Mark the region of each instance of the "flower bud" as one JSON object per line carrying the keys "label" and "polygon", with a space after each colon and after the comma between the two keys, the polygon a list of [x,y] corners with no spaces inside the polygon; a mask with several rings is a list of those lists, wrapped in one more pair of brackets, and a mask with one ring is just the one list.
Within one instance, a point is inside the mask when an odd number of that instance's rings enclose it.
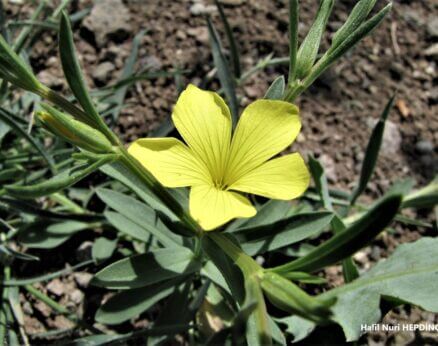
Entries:
{"label": "flower bud", "polygon": [[90,152],[97,153],[108,153],[112,151],[112,146],[108,139],[100,132],[86,124],[76,120],[72,117],[55,109],[45,104],[40,104],[45,111],[37,111],[36,116],[49,131],[71,143]]}

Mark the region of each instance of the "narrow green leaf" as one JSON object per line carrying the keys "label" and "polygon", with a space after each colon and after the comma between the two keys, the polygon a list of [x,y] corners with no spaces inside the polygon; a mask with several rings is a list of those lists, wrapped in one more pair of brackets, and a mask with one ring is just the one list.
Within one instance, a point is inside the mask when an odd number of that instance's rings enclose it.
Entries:
{"label": "narrow green leaf", "polygon": [[328,187],[327,179],[325,174],[324,169],[318,160],[309,155],[308,162],[309,168],[317,190],[320,195],[324,207],[328,210],[333,210],[333,208],[330,197]]}
{"label": "narrow green leaf", "polygon": [[238,115],[238,103],[235,90],[235,83],[229,68],[229,65],[224,55],[219,36],[210,19],[211,18],[207,18],[207,23],[209,35],[210,43],[212,50],[213,58],[215,65],[217,69],[217,74],[220,81],[229,104],[232,116],[234,127],[237,123]]}
{"label": "narrow green leaf", "polygon": [[106,155],[97,161],[92,163],[86,163],[67,169],[53,177],[43,182],[28,186],[9,185],[3,186],[9,194],[20,198],[31,199],[39,197],[46,196],[64,189],[71,186],[89,175],[104,165],[114,160],[114,155]]}
{"label": "narrow green leaf", "polygon": [[74,46],[73,35],[68,17],[65,12],[61,12],[59,35],[59,52],[64,73],[71,90],[80,104],[83,108],[87,116],[87,123],[93,127],[97,127],[100,123],[101,119],[92,101],[87,89],[81,70]]}
{"label": "narrow green leaf", "polygon": [[292,84],[296,80],[297,64],[297,54],[299,42],[298,41],[299,16],[299,0],[289,0],[289,68],[288,85]]}
{"label": "narrow green leaf", "polygon": [[117,246],[117,239],[110,240],[110,239],[104,237],[100,237],[95,240],[95,241],[92,248],[92,257],[96,262],[100,262],[109,259],[113,254]]}
{"label": "narrow green leaf", "polygon": [[285,80],[284,76],[278,76],[272,83],[266,93],[264,97],[265,99],[280,100],[282,99],[285,89]]}
{"label": "narrow green leaf", "polygon": [[438,204],[438,176],[436,176],[431,183],[421,189],[410,194],[406,196],[403,200],[402,208],[432,208]]}
{"label": "narrow green leaf", "polygon": [[114,289],[128,289],[144,287],[153,284],[169,279],[192,273],[200,268],[200,263],[195,259],[193,254],[190,250],[181,247],[179,248],[163,249],[155,250],[145,254],[137,255],[117,261],[106,267],[96,274],[91,283],[96,286]]}
{"label": "narrow green leaf", "polygon": [[321,0],[319,8],[314,21],[307,35],[299,48],[297,55],[297,66],[296,70],[297,78],[304,78],[310,71],[317,57],[322,37],[324,33],[327,22],[334,4],[334,0]]}
{"label": "narrow green leaf", "polygon": [[236,78],[240,78],[241,74],[241,69],[239,53],[235,39],[231,28],[225,14],[222,6],[218,0],[215,0],[215,3],[218,9],[219,15],[224,26],[225,31],[229,46],[230,50],[231,60],[233,64],[233,71]]}
{"label": "narrow green leaf", "polygon": [[53,158],[48,154],[46,152],[41,144],[39,143],[20,126],[14,119],[14,115],[2,107],[0,107],[0,120],[12,129],[20,136],[30,143],[41,155],[47,163],[51,169],[52,173],[56,173],[56,168],[54,164]]}
{"label": "narrow green leaf", "polygon": [[[126,60],[120,77],[118,82],[125,80],[133,76],[135,64],[137,60],[138,52],[142,39],[146,32],[146,30],[142,30],[137,33],[133,40],[130,54]],[[112,93],[110,97],[105,99],[105,102],[114,106],[111,114],[113,121],[117,121],[118,118],[125,99],[125,97],[129,87],[129,83],[115,88],[116,90]]]}
{"label": "narrow green leaf", "polygon": [[356,4],[348,17],[346,21],[338,30],[333,37],[332,42],[332,46],[335,47],[341,43],[359,27],[367,17],[371,11],[374,7],[377,0],[359,0]]}
{"label": "narrow green leaf", "polygon": [[347,51],[351,49],[354,46],[366,36],[370,34],[381,22],[392,7],[392,3],[390,3],[374,16],[365,22],[360,25],[354,32],[349,34],[342,42],[336,46],[332,46],[324,55],[318,63],[318,73],[311,77],[313,81],[327,68]]}
{"label": "narrow green leaf", "polygon": [[304,239],[320,234],[330,223],[333,217],[333,212],[313,212],[299,214],[277,221],[273,224],[255,227],[241,228],[234,234],[241,244],[244,251],[250,255],[254,255],[274,250],[291,245]]}
{"label": "narrow green leaf", "polygon": [[109,211],[105,211],[104,215],[109,222],[116,228],[121,232],[134,238],[135,239],[146,243],[149,241],[152,234],[145,228],[132,221],[128,218],[120,213]]}
{"label": "narrow green leaf", "polygon": [[333,264],[353,254],[372,240],[373,238],[387,227],[396,215],[401,203],[401,196],[397,195],[392,195],[385,198],[372,209],[365,214],[361,219],[345,230],[337,233],[327,241],[318,246],[305,256],[291,262],[272,269],[271,270],[278,273],[293,271],[297,271],[312,272]]}
{"label": "narrow green leaf", "polygon": [[361,172],[358,185],[352,194],[351,199],[351,204],[353,204],[360,195],[365,190],[368,183],[374,171],[381,145],[383,137],[385,127],[385,123],[392,108],[394,102],[395,96],[393,96],[386,105],[384,110],[381,115],[379,120],[375,126],[370,137],[366,150],[364,160],[362,164]]}
{"label": "narrow green leaf", "polygon": [[[134,198],[118,192],[102,188],[98,188],[96,192],[99,198],[111,208],[117,211],[146,232],[155,236],[161,243],[167,247],[173,247],[176,245],[182,245],[182,241],[181,238],[170,231],[166,227],[157,216],[154,210],[145,204],[139,201]],[[115,226],[117,227],[117,219]]]}
{"label": "narrow green leaf", "polygon": [[69,221],[54,223],[49,223],[46,221],[38,221],[38,222],[27,224],[18,234],[18,241],[29,248],[44,249],[52,249],[62,244],[75,234],[86,229],[92,229],[95,225],[88,223],[76,221]]}
{"label": "narrow green leaf", "polygon": [[139,315],[173,292],[175,286],[178,285],[181,279],[177,280],[170,280],[153,285],[147,289],[143,288],[133,289],[121,292],[112,297],[97,310],[95,318],[98,322],[109,325],[118,324],[128,320]]}

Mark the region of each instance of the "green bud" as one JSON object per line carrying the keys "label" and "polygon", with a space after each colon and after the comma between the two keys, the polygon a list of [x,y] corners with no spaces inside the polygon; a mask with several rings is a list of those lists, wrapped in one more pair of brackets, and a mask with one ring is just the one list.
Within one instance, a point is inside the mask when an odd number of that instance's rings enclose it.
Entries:
{"label": "green bud", "polygon": [[46,104],[40,104],[45,111],[37,111],[36,116],[49,131],[71,143],[77,146],[93,153],[108,153],[112,151],[112,146],[108,139],[100,132],[86,124],[76,120],[72,117],[55,109]]}
{"label": "green bud", "polygon": [[31,70],[14,51],[0,34],[0,78],[9,82],[23,89],[33,92],[37,92],[41,89],[41,85],[36,78]]}

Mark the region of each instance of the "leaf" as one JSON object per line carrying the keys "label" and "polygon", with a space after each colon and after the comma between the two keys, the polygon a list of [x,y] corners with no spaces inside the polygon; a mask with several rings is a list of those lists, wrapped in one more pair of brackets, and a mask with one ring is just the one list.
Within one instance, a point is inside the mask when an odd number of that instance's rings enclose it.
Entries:
{"label": "leaf", "polygon": [[403,200],[402,208],[432,208],[438,204],[438,176],[436,176],[430,184],[425,187],[406,196]]}
{"label": "leaf", "polygon": [[115,250],[117,245],[117,239],[113,240],[104,237],[100,237],[95,240],[95,241],[92,248],[92,257],[96,262],[100,262],[108,259],[111,257]]}
{"label": "leaf", "polygon": [[218,0],[215,0],[215,3],[218,9],[219,15],[223,24],[228,42],[230,50],[231,60],[233,64],[233,71],[236,78],[240,78],[241,74],[241,69],[239,53],[235,39],[231,28],[224,12],[222,6]]}
{"label": "leaf", "polygon": [[241,224],[239,225],[237,229],[250,228],[261,226],[268,225],[287,217],[290,211],[292,206],[288,201],[274,200],[269,200],[259,209],[254,217],[247,219]]}
{"label": "leaf", "polygon": [[[146,232],[155,236],[161,243],[167,247],[173,247],[176,245],[182,245],[182,241],[180,237],[169,231],[157,216],[154,210],[145,204],[131,197],[121,193],[107,189],[99,188],[95,190],[100,199],[111,208],[117,211]],[[121,220],[119,218],[116,222]]]}
{"label": "leaf", "polygon": [[29,224],[18,233],[18,240],[24,245],[30,248],[47,249],[51,249],[60,245],[69,239],[73,235],[78,232],[88,229],[93,228],[94,224],[76,221],[68,221],[56,223],[49,223],[46,221],[40,221]]}
{"label": "leaf", "polygon": [[309,156],[308,163],[309,168],[317,190],[320,196],[323,203],[324,208],[328,210],[333,210],[333,209],[329,193],[327,179],[323,168],[320,162],[311,156]]}
{"label": "leaf", "polygon": [[385,127],[385,123],[392,108],[394,102],[395,96],[392,96],[386,105],[384,110],[381,115],[379,120],[375,126],[370,137],[366,150],[364,159],[362,165],[360,177],[358,185],[352,194],[351,199],[352,205],[360,195],[365,189],[374,171],[381,145],[383,137]]}
{"label": "leaf", "polygon": [[400,195],[391,195],[385,198],[369,211],[358,221],[343,231],[337,233],[331,238],[317,247],[305,256],[299,258],[291,262],[269,270],[279,273],[293,271],[297,271],[312,272],[333,264],[353,254],[358,250],[363,247],[388,226],[397,213],[401,203],[401,199]]}
{"label": "leaf", "polygon": [[[205,266],[204,269],[206,274],[215,282],[216,282],[223,287],[223,283],[221,283],[221,277],[225,280],[231,294],[237,302],[242,303],[244,298],[243,276],[241,271],[214,241],[209,238],[211,237],[204,236],[202,239],[202,247],[206,254],[211,260],[215,266],[219,271],[221,275],[215,275],[214,270],[208,270]],[[225,234],[230,240],[236,243],[236,239],[232,239],[230,235]]]}
{"label": "leaf", "polygon": [[285,80],[284,76],[278,76],[272,83],[266,93],[264,97],[265,99],[280,100],[282,99],[285,89]]}
{"label": "leaf", "polygon": [[92,285],[113,289],[128,289],[144,287],[153,284],[169,279],[194,272],[200,269],[200,263],[194,258],[194,254],[189,250],[181,247],[182,248],[161,249],[152,251],[145,254],[137,255],[117,261],[106,267],[97,273],[92,281]]}
{"label": "leaf", "polygon": [[356,4],[348,17],[346,21],[338,30],[334,35],[332,41],[332,46],[336,47],[341,43],[358,28],[367,17],[373,8],[377,0],[359,0]]}
{"label": "leaf", "polygon": [[294,215],[285,219],[277,221],[272,224],[255,227],[249,227],[241,228],[234,234],[241,244],[244,251],[250,255],[254,255],[282,248],[310,237],[320,234],[330,223],[333,217],[332,212],[313,212]]}
{"label": "leaf", "polygon": [[378,322],[382,316],[379,309],[380,300],[382,296],[387,296],[408,302],[425,310],[438,313],[438,301],[436,297],[436,288],[438,284],[438,239],[425,237],[413,243],[400,245],[388,259],[381,261],[358,279],[351,283],[331,290],[321,295],[321,297],[328,298],[336,297],[337,301],[333,308],[334,320],[341,325],[348,341],[357,340],[361,333],[361,325],[371,325]]}
{"label": "leaf", "polygon": [[316,59],[319,49],[321,40],[329,17],[334,4],[334,0],[321,0],[319,8],[314,21],[307,35],[299,48],[297,55],[297,64],[296,71],[298,79],[304,78],[310,71]]}
{"label": "leaf", "polygon": [[287,326],[286,333],[293,335],[293,341],[294,343],[302,340],[308,336],[316,327],[314,323],[308,320],[298,316],[294,315],[293,316],[283,317],[285,318],[276,319],[277,322],[286,324]]}
{"label": "leaf", "polygon": [[105,211],[104,215],[109,222],[119,231],[134,238],[135,239],[147,243],[150,239],[151,233],[145,228],[132,221],[125,216],[117,212]]}
{"label": "leaf", "polygon": [[95,316],[95,320],[100,323],[112,325],[121,323],[139,315],[173,292],[175,286],[181,282],[181,279],[177,280],[170,280],[153,285],[147,288],[141,287],[143,288],[133,289],[121,292],[112,297],[98,309]]}
{"label": "leaf", "polygon": [[320,65],[318,69],[318,73],[311,77],[314,81],[320,73],[321,73],[345,53],[352,48],[361,40],[366,36],[370,34],[381,22],[392,7],[392,3],[390,3],[387,5],[375,15],[371,18],[360,25],[355,31],[351,33],[340,43],[335,46],[330,47],[330,48],[324,55],[318,63]]}
{"label": "leaf", "polygon": [[101,171],[112,178],[119,181],[123,184],[129,188],[140,197],[140,198],[154,209],[163,211],[167,215],[173,215],[172,212],[157,199],[143,181],[134,174],[128,169],[119,162],[115,162],[110,165],[106,165],[100,168]]}
{"label": "leaf", "polygon": [[289,68],[288,85],[292,84],[296,80],[297,57],[298,43],[299,45],[298,39],[299,17],[299,0],[289,0]]}
{"label": "leaf", "polygon": [[2,107],[0,107],[0,120],[6,124],[10,128],[20,136],[30,143],[41,155],[47,163],[54,174],[56,171],[55,165],[52,157],[48,155],[42,145],[39,143],[20,126],[14,119],[14,115]]}
{"label": "leaf", "polygon": [[4,186],[9,195],[23,199],[31,199],[44,196],[47,196],[51,194],[62,190],[73,185],[98,169],[102,166],[114,160],[116,158],[110,154],[92,163],[85,163],[69,168],[47,180],[36,184],[27,186],[11,185]]}
{"label": "leaf", "polygon": [[88,118],[82,119],[85,121],[91,126],[96,128],[100,124],[101,119],[92,101],[87,89],[76,54],[73,38],[73,35],[68,17],[63,11],[60,18],[59,39],[59,51],[63,70],[68,83],[74,95],[84,110]]}
{"label": "leaf", "polygon": [[211,18],[207,18],[207,24],[209,35],[210,44],[212,49],[213,58],[215,65],[217,69],[217,74],[220,81],[229,104],[232,116],[234,127],[237,123],[238,115],[238,103],[235,90],[235,83],[232,76],[228,63],[223,53],[223,50],[220,41],[219,36],[210,19]]}
{"label": "leaf", "polygon": [[[136,34],[132,42],[132,46],[130,54],[126,60],[119,81],[122,81],[132,76],[134,71],[135,63],[137,59],[139,47],[142,39],[146,32],[146,30],[142,30]],[[129,85],[129,84],[119,86],[110,97],[105,99],[105,102],[113,105],[115,107],[111,113],[113,121],[117,121],[121,108],[122,108]]]}

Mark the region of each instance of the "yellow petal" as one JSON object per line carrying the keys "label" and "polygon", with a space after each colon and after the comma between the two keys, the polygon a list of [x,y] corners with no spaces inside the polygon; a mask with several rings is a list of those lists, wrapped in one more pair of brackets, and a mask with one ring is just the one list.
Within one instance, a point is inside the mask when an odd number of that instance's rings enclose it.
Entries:
{"label": "yellow petal", "polygon": [[231,118],[230,111],[221,97],[215,93],[202,90],[193,85],[189,85],[186,90],[182,92],[173,111],[172,118],[175,126],[187,144],[201,161],[207,166],[214,181],[220,184],[222,179],[225,166],[229,151],[231,136]]}
{"label": "yellow petal", "polygon": [[309,172],[300,154],[294,153],[270,160],[246,174],[228,188],[234,190],[255,194],[274,199],[289,200],[298,197],[305,192],[309,184],[310,177]]}
{"label": "yellow petal", "polygon": [[194,184],[207,183],[211,183],[210,177],[206,168],[203,164],[196,159],[187,146],[177,139],[173,138],[144,138],[133,142],[127,150],[133,156],[145,167],[150,171],[161,184],[168,187],[179,187],[190,186]]}
{"label": "yellow petal", "polygon": [[301,125],[297,107],[287,102],[276,100],[258,100],[249,105],[244,111],[239,121],[234,134],[231,146],[229,161],[225,180],[228,186],[231,185],[241,177],[253,169],[259,166],[263,163],[289,146],[294,140],[299,132]]}
{"label": "yellow petal", "polygon": [[211,230],[224,224],[234,218],[241,217],[251,217],[256,214],[256,210],[247,198],[235,192],[219,190],[212,186],[204,185],[200,185],[198,186],[192,186],[190,194],[190,212],[192,216],[200,225],[205,230]]}

